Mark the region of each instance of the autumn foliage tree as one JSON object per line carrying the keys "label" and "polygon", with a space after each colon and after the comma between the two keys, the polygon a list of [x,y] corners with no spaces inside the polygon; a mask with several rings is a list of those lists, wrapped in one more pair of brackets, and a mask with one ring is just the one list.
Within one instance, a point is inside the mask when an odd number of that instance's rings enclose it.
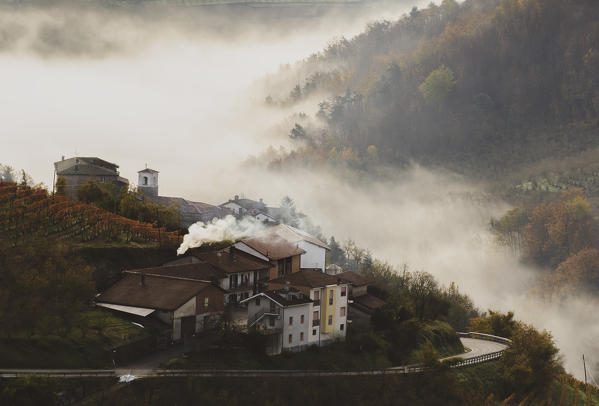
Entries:
{"label": "autumn foliage tree", "polygon": [[528,325],[520,325],[513,333],[511,343],[505,351],[501,359],[504,380],[507,392],[511,392],[521,397],[532,394],[542,397],[548,391],[555,379],[563,370],[556,346],[550,333],[546,331],[540,332]]}
{"label": "autumn foliage tree", "polygon": [[591,213],[590,205],[586,199],[581,189],[575,188],[564,192],[558,202],[542,204],[534,208],[525,232],[525,245],[527,257],[539,265],[555,267],[571,255],[575,254],[581,250],[597,244],[596,225]]}

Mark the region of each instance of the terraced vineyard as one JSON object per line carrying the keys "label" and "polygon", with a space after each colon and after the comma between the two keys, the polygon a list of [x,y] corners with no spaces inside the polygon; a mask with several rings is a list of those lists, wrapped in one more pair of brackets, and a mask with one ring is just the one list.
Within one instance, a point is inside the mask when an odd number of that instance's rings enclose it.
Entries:
{"label": "terraced vineyard", "polygon": [[157,243],[162,246],[177,246],[180,242],[180,237],[177,232],[168,232],[163,228],[155,227],[151,224],[138,222],[109,212],[94,206],[82,203],[60,195],[50,195],[46,189],[19,185],[15,183],[0,182],[0,238],[13,246],[20,245],[37,238],[56,239],[69,239],[77,242],[104,241],[128,243]]}

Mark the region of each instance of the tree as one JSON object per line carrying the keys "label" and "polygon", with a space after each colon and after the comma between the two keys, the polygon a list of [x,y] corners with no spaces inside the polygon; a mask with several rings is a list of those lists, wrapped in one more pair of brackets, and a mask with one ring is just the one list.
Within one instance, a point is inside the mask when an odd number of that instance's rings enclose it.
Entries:
{"label": "tree", "polygon": [[491,219],[491,225],[496,234],[499,243],[510,248],[515,255],[519,254],[521,250],[523,242],[523,237],[529,217],[527,211],[521,208],[517,207],[510,210],[499,220]]}
{"label": "tree", "polygon": [[339,265],[343,266],[345,263],[345,258],[344,253],[339,244],[332,235],[329,241],[330,252],[328,252],[329,258],[330,263]]}
{"label": "tree", "polygon": [[13,168],[7,165],[1,165],[0,163],[0,181],[3,182],[13,182],[15,181]]}
{"label": "tree", "polygon": [[430,319],[434,319],[439,313],[443,313],[443,309],[437,308],[440,304],[439,291],[438,283],[431,274],[424,272],[415,272],[411,277],[409,283],[409,294],[414,303],[415,315],[421,320]]}
{"label": "tree", "polygon": [[505,314],[495,311],[489,310],[489,315],[486,317],[477,317],[470,320],[470,331],[494,335],[505,338],[510,338],[513,336],[514,332],[519,326],[518,322],[514,318],[514,313],[510,311]]}
{"label": "tree", "polygon": [[599,288],[599,251],[594,248],[586,248],[571,256],[559,265],[555,272],[550,278],[547,284],[547,289],[551,289],[552,293],[563,295],[579,292],[586,292],[594,294]]}
{"label": "tree", "polygon": [[293,139],[304,138],[306,137],[306,132],[304,128],[299,124],[297,123],[296,122],[294,127],[291,131],[289,136]]}
{"label": "tree", "polygon": [[454,78],[454,74],[452,70],[444,64],[430,73],[423,83],[419,87],[419,89],[424,98],[427,103],[435,105],[439,105],[445,102],[455,86],[456,82]]}
{"label": "tree", "polygon": [[531,326],[523,325],[514,331],[511,343],[504,353],[501,360],[503,375],[509,391],[521,396],[532,393],[543,396],[550,387],[557,375],[563,371],[557,348],[554,344],[551,334],[547,331],[539,332]]}
{"label": "tree", "polygon": [[56,194],[58,195],[65,196],[66,194],[66,180],[64,177],[60,176],[59,176],[56,182]]}
{"label": "tree", "polygon": [[562,193],[560,201],[546,204],[542,204],[534,208],[524,235],[527,257],[540,265],[555,267],[571,255],[583,249],[597,244],[597,238],[595,229],[596,224],[592,216],[590,206],[581,189],[574,188]]}

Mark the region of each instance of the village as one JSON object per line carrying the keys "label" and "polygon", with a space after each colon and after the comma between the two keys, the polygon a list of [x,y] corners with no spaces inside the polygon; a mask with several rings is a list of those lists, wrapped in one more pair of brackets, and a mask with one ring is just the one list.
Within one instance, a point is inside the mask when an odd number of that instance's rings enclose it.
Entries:
{"label": "village", "polygon": [[[219,205],[192,201],[179,197],[159,196],[158,171],[146,167],[138,172],[138,189],[156,204],[167,205],[176,203],[181,215],[181,224],[183,228],[200,221],[206,223],[229,215],[239,219],[251,217],[265,225],[258,234],[245,236],[229,243],[192,249],[175,260],[140,269],[124,269],[118,280],[94,298],[95,306],[157,332],[154,348],[165,348],[178,343],[188,348],[204,333],[226,326],[242,332],[255,332],[264,336],[266,355],[276,355],[288,351],[301,351],[313,346],[323,346],[344,340],[351,331],[369,330],[372,313],[386,302],[368,292],[369,281],[358,273],[327,262],[328,245],[313,235],[286,223],[288,209],[268,206],[261,198],[257,201],[237,196]],[[120,176],[117,165],[96,157],[64,158],[55,163],[55,182],[60,178],[66,194],[75,200],[80,186],[91,181],[128,187],[128,180]]]}

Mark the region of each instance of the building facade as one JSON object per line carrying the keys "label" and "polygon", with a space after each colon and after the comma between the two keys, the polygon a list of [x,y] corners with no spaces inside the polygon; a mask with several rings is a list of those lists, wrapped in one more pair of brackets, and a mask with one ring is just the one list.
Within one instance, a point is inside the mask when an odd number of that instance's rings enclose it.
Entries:
{"label": "building facade", "polygon": [[253,329],[266,336],[266,354],[271,355],[277,355],[284,351],[301,351],[309,345],[310,318],[309,317],[312,306],[312,300],[296,289],[292,288],[285,288],[280,290],[271,290],[259,293],[241,302],[247,305],[248,311],[248,329]]}
{"label": "building facade", "polygon": [[292,273],[268,282],[268,289],[280,291],[287,288],[295,289],[311,300],[308,316],[308,323],[310,327],[307,340],[309,345],[324,345],[337,339],[344,340],[347,332],[348,316],[348,299],[349,291],[348,284],[335,277],[323,273],[317,270],[302,270],[297,273]]}
{"label": "building facade", "polygon": [[79,188],[90,181],[96,181],[100,183],[111,184],[117,188],[128,187],[129,183],[127,179],[121,177],[118,170],[119,166],[115,164],[96,157],[76,157],[65,159],[63,156],[62,160],[54,163],[55,175],[55,185],[59,178],[64,179],[64,187],[65,195],[73,199],[77,199]]}

